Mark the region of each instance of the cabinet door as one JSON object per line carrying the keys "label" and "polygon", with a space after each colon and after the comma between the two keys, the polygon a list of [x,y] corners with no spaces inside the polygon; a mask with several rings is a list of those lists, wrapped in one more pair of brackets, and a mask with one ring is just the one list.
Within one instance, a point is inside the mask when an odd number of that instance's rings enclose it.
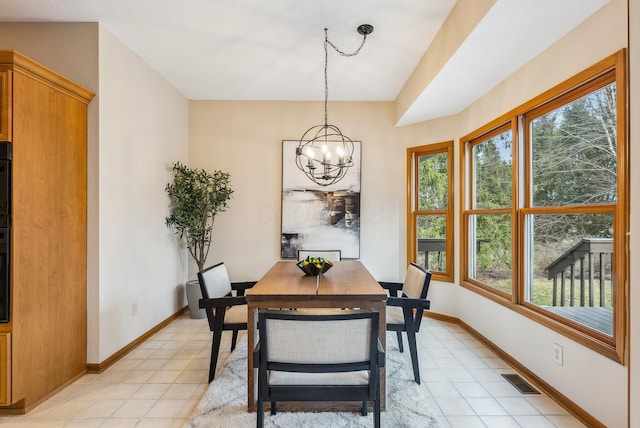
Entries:
{"label": "cabinet door", "polygon": [[11,384],[11,333],[2,333],[0,336],[0,404],[6,405],[11,404],[11,396],[10,392]]}
{"label": "cabinet door", "polygon": [[0,141],[12,141],[11,128],[11,109],[12,105],[11,100],[12,100],[11,71],[0,71]]}

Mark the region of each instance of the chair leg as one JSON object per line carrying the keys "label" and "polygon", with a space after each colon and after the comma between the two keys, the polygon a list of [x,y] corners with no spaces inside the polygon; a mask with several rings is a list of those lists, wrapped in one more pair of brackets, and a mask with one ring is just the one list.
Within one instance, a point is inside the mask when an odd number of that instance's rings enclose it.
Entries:
{"label": "chair leg", "polygon": [[380,428],[381,424],[381,406],[380,389],[381,387],[379,383],[378,384],[376,388],[376,398],[374,402],[374,428]]}
{"label": "chair leg", "polygon": [[260,399],[258,399],[257,404],[257,428],[263,428],[264,424],[264,403],[265,402]]}
{"label": "chair leg", "polygon": [[417,353],[416,336],[415,331],[408,329],[407,334],[413,368],[414,375],[414,379],[417,384],[420,384],[420,379],[418,359]]}
{"label": "chair leg", "polygon": [[403,350],[403,346],[402,335],[401,331],[396,331],[397,335],[398,344],[399,348],[399,350],[402,354]]}
{"label": "chair leg", "polygon": [[220,339],[219,335],[214,334],[212,339],[211,358],[210,362],[209,379],[209,383],[214,379],[217,365],[217,361],[220,347]]}
{"label": "chair leg", "polygon": [[276,403],[275,401],[271,401],[271,415],[276,415],[277,409]]}
{"label": "chair leg", "polygon": [[232,351],[235,349],[238,335],[238,330],[233,330],[232,333],[231,352]]}
{"label": "chair leg", "polygon": [[367,401],[363,401],[362,404],[362,413],[361,411],[362,416],[367,416],[368,414],[368,403]]}

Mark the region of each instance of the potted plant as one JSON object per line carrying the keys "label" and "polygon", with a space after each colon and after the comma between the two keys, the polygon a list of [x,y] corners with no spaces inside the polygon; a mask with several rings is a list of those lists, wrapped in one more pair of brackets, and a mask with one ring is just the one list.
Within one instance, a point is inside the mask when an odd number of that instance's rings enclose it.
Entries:
{"label": "potted plant", "polygon": [[[213,226],[216,214],[225,211],[233,191],[230,185],[230,174],[219,170],[210,173],[200,168],[190,168],[179,162],[175,162],[172,167],[174,177],[172,182],[168,183],[165,189],[171,201],[170,214],[166,218],[166,225],[174,231],[181,239],[185,239],[189,253],[197,265],[199,271],[203,270],[212,241]],[[197,280],[187,282],[187,296],[191,317],[205,317],[204,310],[198,309],[198,301],[201,295]]]}

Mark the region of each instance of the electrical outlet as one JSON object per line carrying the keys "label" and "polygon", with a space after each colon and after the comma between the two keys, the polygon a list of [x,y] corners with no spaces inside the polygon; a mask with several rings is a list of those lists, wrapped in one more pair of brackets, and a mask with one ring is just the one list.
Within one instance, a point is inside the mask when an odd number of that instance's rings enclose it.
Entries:
{"label": "electrical outlet", "polygon": [[554,342],[553,347],[553,359],[555,363],[561,366],[563,365],[563,347],[560,345]]}
{"label": "electrical outlet", "polygon": [[132,316],[138,315],[137,314],[138,311],[137,306],[137,302],[132,302],[131,305],[131,310]]}

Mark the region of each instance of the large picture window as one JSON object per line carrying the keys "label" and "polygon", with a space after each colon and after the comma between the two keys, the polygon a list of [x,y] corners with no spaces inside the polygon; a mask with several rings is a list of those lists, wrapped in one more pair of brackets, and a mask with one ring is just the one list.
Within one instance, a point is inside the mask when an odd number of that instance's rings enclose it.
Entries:
{"label": "large picture window", "polygon": [[624,356],[625,318],[625,280],[628,255],[624,244],[628,230],[626,132],[624,55],[621,51],[463,139],[463,218],[462,284],[566,334],[592,348],[621,362]]}
{"label": "large picture window", "polygon": [[452,191],[453,157],[453,141],[425,146],[417,147],[408,149],[407,155],[410,196],[408,200],[408,256],[412,262],[418,263],[431,271],[434,279],[453,282],[453,195]]}

